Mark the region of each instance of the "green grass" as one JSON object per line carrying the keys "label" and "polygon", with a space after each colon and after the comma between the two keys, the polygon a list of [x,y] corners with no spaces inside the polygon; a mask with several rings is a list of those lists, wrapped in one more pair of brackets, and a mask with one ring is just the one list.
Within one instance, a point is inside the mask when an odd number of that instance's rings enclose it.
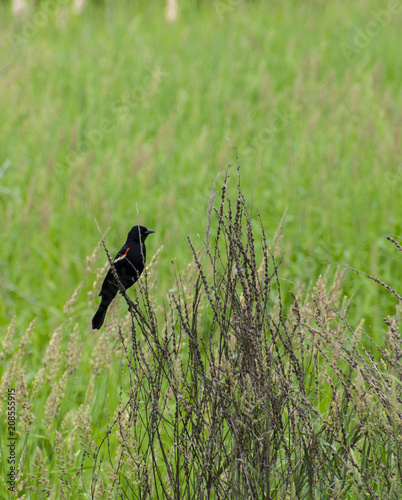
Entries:
{"label": "green grass", "polygon": [[[1,126],[0,149],[3,162],[9,160],[12,166],[1,179],[1,186],[14,191],[20,202],[5,194],[0,195],[4,225],[2,233],[2,275],[5,283],[0,318],[5,326],[16,312],[24,323],[36,316],[53,327],[60,319],[57,312],[81,278],[84,257],[91,253],[98,239],[91,209],[104,230],[110,226],[109,245],[116,250],[132,224],[137,223],[136,206],[142,222],[158,231],[152,247],[165,246],[160,278],[167,289],[171,280],[170,260],[175,257],[183,267],[190,257],[184,236],[203,232],[205,208],[213,180],[235,157],[227,136],[235,143],[242,167],[243,183],[269,230],[276,228],[285,209],[289,209],[285,233],[286,256],[293,264],[290,275],[302,282],[318,276],[326,262],[346,264],[394,280],[401,277],[396,254],[384,241],[385,234],[401,234],[401,162],[398,140],[401,101],[397,43],[398,31],[395,18],[349,62],[339,46],[352,38],[356,28],[366,26],[372,10],[378,10],[374,1],[352,6],[288,2],[264,6],[258,3],[241,3],[220,18],[213,3],[183,11],[176,25],[166,24],[160,8],[128,7],[89,8],[82,16],[71,15],[68,10],[50,18],[23,46],[20,41],[30,20],[13,20],[6,5],[2,5],[2,31]],[[360,314],[376,316],[377,298],[370,294],[359,304]]]}
{"label": "green grass", "polygon": [[[54,329],[68,318],[62,308],[82,280],[83,285],[74,310],[74,322],[79,324],[79,339],[85,346],[78,379],[69,389],[69,402],[61,412],[63,419],[70,408],[76,410],[85,398],[94,413],[113,392],[119,372],[105,378],[106,393],[96,384],[97,403],[86,390],[91,371],[88,357],[97,341],[88,327],[96,305],[87,298],[95,278],[95,269],[106,261],[100,251],[87,272],[86,257],[91,255],[99,239],[92,213],[103,231],[110,227],[106,242],[112,253],[119,249],[130,227],[138,222],[158,231],[147,242],[149,258],[163,245],[158,264],[158,298],[160,304],[175,281],[172,258],[182,271],[193,258],[186,237],[202,245],[196,234],[205,235],[207,203],[216,174],[220,186],[227,163],[236,164],[233,142],[241,165],[242,187],[257,226],[257,208],[270,241],[287,209],[282,245],[284,257],[280,276],[303,286],[315,282],[330,264],[330,276],[340,263],[367,272],[397,288],[402,278],[400,256],[384,236],[402,234],[402,178],[400,144],[401,101],[398,14],[394,14],[358,49],[355,38],[382,10],[375,1],[343,2],[190,2],[181,10],[177,22],[169,25],[163,17],[163,2],[154,5],[106,1],[104,5],[91,5],[79,16],[63,7],[46,16],[42,27],[35,28],[33,17],[15,19],[7,2],[0,3],[0,165],[6,165],[0,178],[0,216],[2,220],[0,266],[0,323],[4,333],[15,315],[17,334],[21,337],[33,318],[37,319],[26,369],[27,385],[32,383]],[[394,303],[383,289],[349,272],[341,293],[354,297],[349,317],[354,326],[364,317],[368,334],[380,342],[383,317],[394,312]],[[65,348],[74,324],[66,323],[61,343]],[[36,410],[40,421],[47,396],[39,397]],[[111,413],[117,405],[110,399]],[[9,365],[0,366],[1,376]]]}

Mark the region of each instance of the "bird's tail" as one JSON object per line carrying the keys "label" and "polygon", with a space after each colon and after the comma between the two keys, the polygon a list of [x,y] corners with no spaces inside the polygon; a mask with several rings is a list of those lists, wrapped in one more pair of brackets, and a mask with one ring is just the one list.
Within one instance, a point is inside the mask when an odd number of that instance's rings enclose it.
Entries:
{"label": "bird's tail", "polygon": [[106,306],[101,303],[97,311],[92,320],[92,328],[95,329],[100,329],[104,322],[105,317],[108,306],[107,304]]}

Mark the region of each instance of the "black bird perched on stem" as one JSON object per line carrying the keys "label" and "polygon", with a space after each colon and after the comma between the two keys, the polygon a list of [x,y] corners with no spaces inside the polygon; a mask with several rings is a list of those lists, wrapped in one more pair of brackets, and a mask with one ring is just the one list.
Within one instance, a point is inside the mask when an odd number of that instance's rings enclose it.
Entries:
{"label": "black bird perched on stem", "polygon": [[[142,273],[145,265],[146,255],[146,250],[144,242],[148,235],[155,232],[143,226],[133,226],[128,234],[127,241],[117,254],[114,260],[113,264],[122,286],[126,289],[132,286],[138,279]],[[101,290],[99,294],[102,298],[101,303],[97,311],[92,320],[92,325],[93,329],[100,329],[104,322],[107,309],[119,290],[119,285],[115,279],[111,268],[110,268],[103,282]]]}

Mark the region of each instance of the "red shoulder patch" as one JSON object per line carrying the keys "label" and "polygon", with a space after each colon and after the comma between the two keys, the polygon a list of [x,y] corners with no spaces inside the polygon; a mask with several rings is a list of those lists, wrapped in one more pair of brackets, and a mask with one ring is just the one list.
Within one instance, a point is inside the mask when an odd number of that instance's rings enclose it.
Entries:
{"label": "red shoulder patch", "polygon": [[124,254],[118,257],[114,260],[114,264],[115,263],[125,258],[130,249],[129,247]]}

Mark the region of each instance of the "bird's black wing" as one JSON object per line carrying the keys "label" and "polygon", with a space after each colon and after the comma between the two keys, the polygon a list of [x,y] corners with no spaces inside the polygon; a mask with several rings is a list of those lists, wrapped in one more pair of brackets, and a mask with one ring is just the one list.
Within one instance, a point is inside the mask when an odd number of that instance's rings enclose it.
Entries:
{"label": "bird's black wing", "polygon": [[[113,293],[116,294],[118,290],[118,287],[116,282],[111,268],[110,267],[104,279],[101,290],[99,294],[100,296],[105,294],[106,291],[109,290]],[[126,243],[119,251],[116,255],[113,261],[113,264],[118,275],[121,279],[121,270],[126,262],[126,256],[130,248]]]}
{"label": "bird's black wing", "polygon": [[130,249],[130,246],[126,244],[119,250],[119,251],[116,255],[113,262],[114,265],[120,267],[121,264],[118,264],[125,261],[126,260],[126,256]]}

